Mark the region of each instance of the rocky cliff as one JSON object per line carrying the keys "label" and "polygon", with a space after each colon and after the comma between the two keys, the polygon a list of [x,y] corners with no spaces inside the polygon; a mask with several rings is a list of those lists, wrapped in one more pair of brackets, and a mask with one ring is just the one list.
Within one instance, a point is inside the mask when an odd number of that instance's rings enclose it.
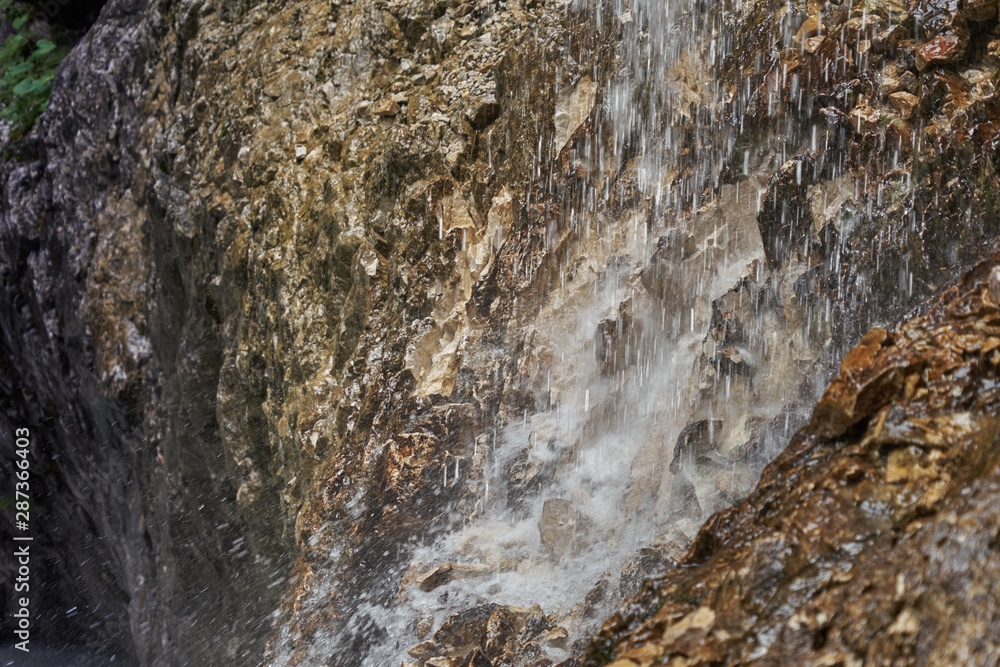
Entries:
{"label": "rocky cliff", "polygon": [[[475,1],[237,2],[112,0],[58,72],[49,109],[26,139],[6,147],[0,251],[0,379],[4,433],[31,427],[40,595],[34,601],[38,638],[99,646],[151,665],[498,664],[574,661],[750,660],[798,631],[785,663],[819,650],[860,660],[882,630],[903,642],[933,612],[889,596],[927,590],[942,573],[914,559],[936,530],[971,531],[986,519],[987,487],[926,522],[974,465],[988,471],[990,320],[997,301],[972,277],[908,328],[867,334],[815,411],[810,407],[842,356],[871,325],[889,326],[991,251],[997,232],[996,6],[979,3],[693,3],[678,6]],[[678,559],[690,566],[644,587],[587,648],[584,636],[645,578],[671,569]],[[867,635],[848,637],[846,605],[860,600],[886,611]],[[865,558],[906,565],[867,587],[843,574]],[[696,530],[703,518],[743,497],[812,411],[813,418],[747,499]],[[982,551],[956,539],[953,565]],[[805,591],[830,594],[810,617]],[[933,641],[893,656],[936,655]],[[987,614],[990,596],[960,601]]]}

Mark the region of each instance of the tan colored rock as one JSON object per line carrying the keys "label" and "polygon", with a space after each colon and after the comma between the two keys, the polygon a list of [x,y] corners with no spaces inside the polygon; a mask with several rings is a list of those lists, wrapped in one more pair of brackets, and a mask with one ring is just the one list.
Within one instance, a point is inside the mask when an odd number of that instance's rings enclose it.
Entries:
{"label": "tan colored rock", "polygon": [[640,667],[647,667],[655,662],[663,654],[663,650],[658,644],[645,644],[631,649],[624,654],[624,658],[637,662]]}
{"label": "tan colored rock", "polygon": [[711,631],[715,624],[716,614],[711,608],[701,607],[695,611],[667,628],[662,637],[663,648],[669,653],[681,653],[689,656],[693,654],[697,646]]}
{"label": "tan colored rock", "polygon": [[891,626],[887,630],[889,634],[914,634],[918,632],[920,626],[918,621],[910,611],[904,608],[896,618]]}
{"label": "tan colored rock", "polygon": [[867,102],[862,102],[851,111],[849,115],[852,127],[859,133],[867,133],[872,131],[876,128],[881,117],[880,111],[868,105]]}
{"label": "tan colored rock", "polygon": [[452,562],[447,562],[435,566],[417,577],[415,581],[418,587],[424,591],[429,591],[446,584],[455,579],[459,579],[480,576],[490,573],[492,570],[489,566],[476,564],[460,564]]}
{"label": "tan colored rock", "polygon": [[888,456],[886,472],[886,481],[890,483],[905,482],[935,476],[936,470],[921,465],[921,451],[913,446],[892,451]]}
{"label": "tan colored rock", "polygon": [[393,117],[400,113],[401,109],[399,105],[394,99],[388,98],[377,103],[374,107],[374,111],[375,115],[388,118]]}
{"label": "tan colored rock", "polygon": [[809,38],[825,35],[827,26],[823,24],[820,15],[811,15],[804,20],[794,38],[794,46],[799,47],[803,45]]}
{"label": "tan colored rock", "polygon": [[559,559],[577,549],[587,542],[587,523],[574,502],[568,499],[550,498],[544,502],[541,517],[538,523],[538,527],[542,543],[552,557]]}
{"label": "tan colored rock", "polygon": [[542,641],[547,644],[560,648],[567,648],[570,638],[568,631],[564,627],[558,626],[545,632],[542,636]]}
{"label": "tan colored rock", "polygon": [[407,652],[410,656],[422,661],[434,656],[438,648],[438,647],[434,640],[427,640],[408,649]]}
{"label": "tan colored rock", "polygon": [[805,39],[803,46],[804,50],[808,53],[813,54],[820,50],[827,38],[822,35],[817,35]]}
{"label": "tan colored rock", "polygon": [[566,144],[570,138],[589,116],[594,107],[596,100],[597,85],[588,76],[584,76],[575,86],[566,88],[558,93],[554,120],[555,128],[554,147],[560,151]]}
{"label": "tan colored rock", "polygon": [[829,222],[833,222],[839,230],[839,215],[841,208],[855,196],[855,186],[854,179],[848,175],[844,175],[832,180],[810,186],[807,193],[810,204],[810,210],[816,231],[820,231]]}
{"label": "tan colored rock", "polygon": [[900,82],[897,78],[887,75],[883,77],[880,89],[881,95],[887,96],[898,91],[902,87]]}
{"label": "tan colored rock", "polygon": [[987,53],[988,61],[994,66],[1000,65],[1000,40],[991,40],[987,46]]}
{"label": "tan colored rock", "polygon": [[425,662],[426,667],[460,667],[463,661],[462,657],[450,657],[441,656],[437,657],[431,658]]}
{"label": "tan colored rock", "polygon": [[893,107],[897,109],[903,119],[909,119],[918,102],[918,98],[910,93],[901,91],[890,94],[888,98]]}
{"label": "tan colored rock", "polygon": [[1000,266],[991,269],[988,277],[987,292],[989,299],[994,306],[1000,307]]}

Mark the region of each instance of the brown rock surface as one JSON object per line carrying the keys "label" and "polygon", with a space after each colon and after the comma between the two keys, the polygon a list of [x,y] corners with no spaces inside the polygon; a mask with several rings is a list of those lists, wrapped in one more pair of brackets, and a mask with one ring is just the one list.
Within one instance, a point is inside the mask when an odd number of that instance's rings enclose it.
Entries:
{"label": "brown rock surface", "polygon": [[[874,329],[846,356],[840,376],[828,387],[809,424],[765,471],[754,494],[708,521],[677,569],[647,584],[641,593],[608,621],[590,647],[583,665],[611,665],[616,658],[633,660],[640,647],[665,665],[673,656],[709,656],[683,664],[901,664],[993,665],[999,641],[989,628],[1000,627],[1000,554],[997,550],[997,513],[1000,508],[1000,355],[994,337],[1000,329],[1000,311],[988,295],[991,262],[978,267],[914,318],[890,332]],[[855,412],[845,423],[843,412],[824,408],[832,402],[842,404],[846,395]],[[874,382],[878,385],[877,400],[857,401]],[[899,377],[899,382],[881,382],[887,374]],[[714,622],[692,623],[698,614]]]}
{"label": "brown rock surface", "polygon": [[[0,246],[0,381],[3,428],[38,424],[39,516],[55,529],[36,543],[46,556],[40,628],[134,652],[142,664],[253,665],[265,652],[273,665],[356,664],[372,645],[402,641],[379,623],[406,588],[412,540],[465,525],[483,512],[491,434],[570,404],[585,385],[559,376],[560,355],[599,364],[606,395],[578,408],[594,431],[623,420],[629,392],[671,335],[711,331],[693,354],[692,391],[675,397],[680,424],[719,420],[718,434],[691,458],[693,482],[673,487],[668,462],[677,434],[648,433],[631,465],[621,524],[644,511],[665,518],[626,576],[587,598],[587,614],[602,613],[603,589],[624,590],[678,554],[706,513],[737,499],[805,417],[797,409],[826,378],[826,366],[871,327],[893,321],[988,251],[1000,231],[1000,115],[996,106],[997,52],[987,3],[881,1],[866,3],[710,3],[680,17],[677,32],[692,39],[665,71],[635,72],[660,56],[639,7],[611,19],[559,2],[113,0],[59,71],[43,122],[0,165],[3,198]],[[754,507],[715,517],[686,561],[693,566],[714,551],[714,529],[753,546],[730,564],[711,559],[720,604],[698,588],[642,597],[659,635],[705,606],[716,614],[709,633],[687,627],[676,663],[717,659],[759,625],[758,647],[780,633],[805,642],[779,622],[796,593],[780,587],[793,571],[803,587],[848,576],[827,539],[858,529],[858,542],[836,542],[876,571],[883,554],[915,583],[939,575],[951,541],[920,563],[904,559],[929,545],[925,533],[884,533],[899,511],[928,514],[931,528],[953,536],[991,515],[963,510],[946,526],[936,511],[948,493],[955,508],[975,508],[977,477],[967,498],[953,491],[966,465],[950,439],[983,430],[983,406],[940,412],[974,390],[1000,347],[1000,333],[956,325],[964,318],[993,328],[972,299],[945,317],[946,329],[907,345],[894,331],[866,338],[816,412],[815,428],[768,470]],[[884,641],[936,641],[920,605],[948,604],[972,616],[976,595],[893,601],[897,584],[871,580],[873,588],[847,590]],[[577,635],[528,635],[496,608],[449,654],[426,652],[427,663],[480,665],[532,656],[548,638],[570,646]],[[542,463],[524,451],[507,472],[512,512],[525,512],[560,466],[576,466],[570,447]],[[842,642],[820,660],[835,664],[873,638],[805,611],[792,625],[815,629],[806,643]],[[568,340],[591,296],[619,285],[624,292],[578,341]],[[436,606],[461,571],[446,555],[425,582]],[[622,664],[648,664],[659,639],[651,635],[623,652]],[[618,91],[635,102],[618,116],[606,92],[631,75]],[[918,71],[933,47],[955,41],[944,62]],[[437,634],[433,617],[415,621],[413,644]],[[593,532],[593,543],[624,543],[620,526]],[[515,643],[494,652],[488,619]],[[641,162],[666,142],[673,149],[652,170]],[[927,408],[927,414],[898,412],[899,395]],[[908,116],[887,91],[917,98]],[[11,564],[0,558],[1,585],[10,587]]]}

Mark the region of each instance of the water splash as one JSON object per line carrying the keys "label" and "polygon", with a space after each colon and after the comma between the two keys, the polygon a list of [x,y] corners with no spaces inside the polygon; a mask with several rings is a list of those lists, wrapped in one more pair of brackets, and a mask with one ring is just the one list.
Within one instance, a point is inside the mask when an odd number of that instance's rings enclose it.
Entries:
{"label": "water splash", "polygon": [[[471,516],[454,516],[455,531],[414,541],[411,562],[394,573],[403,584],[391,608],[361,601],[356,618],[377,624],[386,640],[362,662],[373,667],[406,660],[405,649],[427,638],[451,613],[489,602],[525,608],[539,603],[576,637],[587,633],[629,589],[640,550],[658,545],[677,550],[690,540],[704,518],[750,488],[761,466],[778,448],[769,431],[790,429],[797,416],[788,412],[771,427],[773,418],[795,397],[803,364],[812,363],[830,314],[804,335],[785,318],[815,318],[815,312],[783,310],[793,283],[811,267],[792,263],[782,278],[773,282],[757,223],[769,174],[782,165],[786,147],[739,152],[742,172],[736,182],[722,183],[723,166],[735,160],[740,124],[721,110],[746,108],[752,91],[722,91],[716,70],[732,46],[719,14],[697,0],[616,2],[585,5],[583,0],[573,10],[590,17],[595,31],[610,23],[622,29],[616,71],[601,87],[599,116],[611,126],[609,156],[600,142],[587,142],[579,163],[605,169],[605,176],[567,205],[572,236],[549,229],[548,246],[566,245],[558,280],[527,330],[515,333],[524,350],[518,366],[543,397],[522,419],[480,434],[469,446],[468,462],[443,466],[443,485],[474,484],[479,494]],[[645,204],[609,223],[607,202],[612,180],[632,176]],[[592,92],[587,78],[562,93],[570,110]],[[581,120],[557,113],[555,144],[564,142]],[[554,150],[539,141],[532,170],[539,176]],[[706,439],[712,447],[674,452],[675,443],[693,443]],[[553,661],[566,657],[564,646],[547,648]],[[423,584],[447,569],[441,583]]]}

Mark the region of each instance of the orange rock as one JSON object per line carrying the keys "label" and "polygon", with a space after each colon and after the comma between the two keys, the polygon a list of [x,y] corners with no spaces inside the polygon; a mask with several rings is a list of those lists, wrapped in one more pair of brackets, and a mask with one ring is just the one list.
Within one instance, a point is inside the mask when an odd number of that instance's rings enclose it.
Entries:
{"label": "orange rock", "polygon": [[878,352],[888,335],[886,329],[878,327],[870,330],[862,337],[857,346],[848,352],[840,364],[842,372],[848,372],[865,368],[873,362]]}

